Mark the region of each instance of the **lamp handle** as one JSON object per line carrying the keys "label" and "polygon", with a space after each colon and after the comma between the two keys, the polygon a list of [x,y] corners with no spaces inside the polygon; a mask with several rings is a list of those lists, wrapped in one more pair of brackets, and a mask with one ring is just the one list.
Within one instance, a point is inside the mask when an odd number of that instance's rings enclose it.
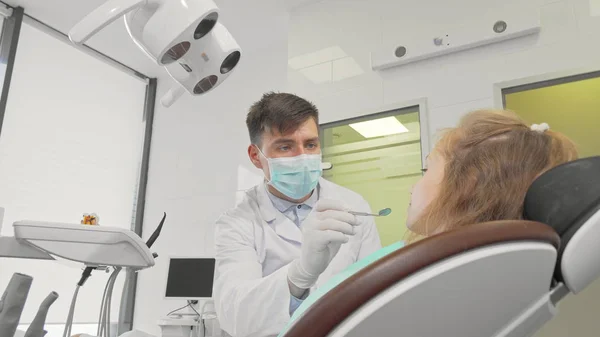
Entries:
{"label": "lamp handle", "polygon": [[165,93],[161,99],[161,104],[165,107],[170,107],[176,100],[180,98],[185,91],[185,89],[180,85],[176,85],[176,86],[169,89],[167,93]]}
{"label": "lamp handle", "polygon": [[76,44],[83,44],[93,35],[128,12],[138,7],[146,4],[147,0],[109,0],[93,11],[86,16],[69,31],[69,39]]}

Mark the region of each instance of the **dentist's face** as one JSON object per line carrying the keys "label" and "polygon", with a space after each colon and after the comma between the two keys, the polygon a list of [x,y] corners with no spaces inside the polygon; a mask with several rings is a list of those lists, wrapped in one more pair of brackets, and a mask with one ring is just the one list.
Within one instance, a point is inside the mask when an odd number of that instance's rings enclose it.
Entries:
{"label": "dentist's face", "polygon": [[426,158],[426,167],[424,176],[413,186],[411,193],[411,200],[409,206],[406,225],[411,230],[412,225],[418,220],[427,206],[436,198],[439,193],[440,185],[443,178],[445,160],[438,154],[434,152]]}
{"label": "dentist's face", "polygon": [[255,167],[262,169],[266,178],[270,179],[269,167],[267,158],[293,157],[305,154],[317,154],[321,153],[318,127],[314,119],[309,118],[296,129],[284,134],[275,129],[271,132],[267,131],[263,134],[261,151],[263,152],[264,156],[260,154],[256,146],[252,145],[248,148],[249,157]]}

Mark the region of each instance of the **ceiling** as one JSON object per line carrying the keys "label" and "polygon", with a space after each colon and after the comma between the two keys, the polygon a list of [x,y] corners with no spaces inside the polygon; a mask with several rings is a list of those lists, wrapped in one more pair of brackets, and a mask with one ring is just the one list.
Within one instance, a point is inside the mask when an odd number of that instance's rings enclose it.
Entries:
{"label": "ceiling", "polygon": [[[86,15],[105,2],[105,0],[0,0],[13,7],[20,6],[24,8],[26,14],[66,34],[80,20]],[[164,70],[156,66],[154,62],[141,53],[129,37],[122,20],[117,20],[88,40],[87,45],[151,77],[159,77],[168,75]],[[222,21],[243,49],[256,47],[256,36],[261,33],[248,28],[248,13],[253,13],[257,7],[273,7],[273,10],[282,11],[290,10],[309,3],[317,2],[320,0],[286,0],[282,2],[275,0],[236,1],[232,0],[214,0],[223,14]]]}

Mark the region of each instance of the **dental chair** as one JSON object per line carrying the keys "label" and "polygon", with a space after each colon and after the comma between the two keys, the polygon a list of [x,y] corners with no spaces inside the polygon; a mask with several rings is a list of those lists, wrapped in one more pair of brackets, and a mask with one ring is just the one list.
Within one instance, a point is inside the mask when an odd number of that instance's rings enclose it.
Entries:
{"label": "dental chair", "polygon": [[524,206],[525,220],[482,223],[433,236],[394,252],[364,268],[321,297],[283,333],[287,337],[321,336],[374,337],[400,336],[413,337],[530,337],[557,313],[556,304],[567,295],[579,293],[600,276],[600,157],[591,157],[564,164],[545,173],[534,182],[527,193]]}

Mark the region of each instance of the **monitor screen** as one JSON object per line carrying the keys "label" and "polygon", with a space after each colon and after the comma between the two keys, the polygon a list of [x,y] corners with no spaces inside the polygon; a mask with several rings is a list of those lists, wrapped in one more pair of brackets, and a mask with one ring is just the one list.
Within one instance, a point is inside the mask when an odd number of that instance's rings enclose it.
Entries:
{"label": "monitor screen", "polygon": [[200,298],[208,298],[212,297],[212,293],[215,264],[215,258],[171,258],[168,272],[166,290],[166,297],[189,299]]}

